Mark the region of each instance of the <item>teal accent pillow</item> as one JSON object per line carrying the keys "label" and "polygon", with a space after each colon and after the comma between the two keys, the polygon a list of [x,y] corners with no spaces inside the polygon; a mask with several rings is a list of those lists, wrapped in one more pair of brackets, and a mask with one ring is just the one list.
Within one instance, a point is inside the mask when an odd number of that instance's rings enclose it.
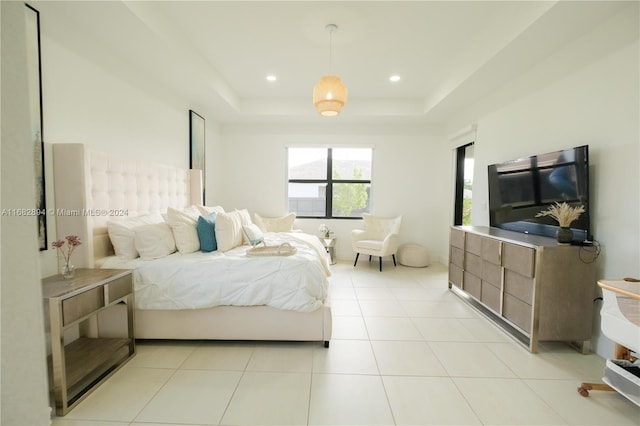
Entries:
{"label": "teal accent pillow", "polygon": [[217,242],[215,232],[215,227],[216,213],[212,213],[206,216],[199,216],[196,227],[200,244],[200,248],[202,252],[212,252],[217,250]]}

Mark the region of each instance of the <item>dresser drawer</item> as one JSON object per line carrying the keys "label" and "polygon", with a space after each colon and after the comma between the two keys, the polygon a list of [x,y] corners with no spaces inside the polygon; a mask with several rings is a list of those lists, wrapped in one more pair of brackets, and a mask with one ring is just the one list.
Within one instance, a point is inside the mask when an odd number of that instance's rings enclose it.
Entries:
{"label": "dresser drawer", "polygon": [[462,249],[455,247],[451,246],[450,249],[450,263],[451,263],[461,268],[465,267],[464,266],[464,252]]}
{"label": "dresser drawer", "polygon": [[461,249],[464,250],[465,244],[465,232],[458,229],[452,228],[450,230],[450,245]]}
{"label": "dresser drawer", "polygon": [[464,271],[468,271],[477,276],[482,276],[482,260],[480,256],[475,255],[465,251],[464,266]]}
{"label": "dresser drawer", "polygon": [[487,261],[496,265],[501,265],[501,241],[490,238],[483,238],[482,243],[482,258]]}
{"label": "dresser drawer", "polygon": [[531,327],[532,307],[519,299],[512,296],[511,294],[504,293],[503,316],[527,333],[531,333]]}
{"label": "dresser drawer", "polygon": [[478,300],[481,300],[481,281],[479,277],[472,274],[466,271],[464,271],[463,291],[464,290]]}
{"label": "dresser drawer", "polygon": [[532,304],[533,296],[533,290],[534,282],[533,278],[526,277],[505,268],[504,289],[505,292],[517,298],[530,305]]}
{"label": "dresser drawer", "polygon": [[482,253],[482,241],[484,238],[478,235],[470,233],[467,233],[465,247],[465,251],[472,253],[480,257]]}
{"label": "dresser drawer", "polygon": [[533,277],[535,268],[535,256],[536,252],[535,249],[523,246],[508,243],[504,243],[502,250],[502,265],[506,268],[528,277]]}
{"label": "dresser drawer", "polygon": [[497,313],[500,313],[500,289],[489,283],[483,280],[481,284],[481,301],[490,308]]}
{"label": "dresser drawer", "polygon": [[65,326],[92,313],[105,306],[104,293],[104,286],[99,286],[62,301],[62,307],[63,325]]}
{"label": "dresser drawer", "polygon": [[130,273],[127,276],[116,279],[107,284],[108,304],[125,296],[126,296],[132,292],[132,277]]}
{"label": "dresser drawer", "polygon": [[501,287],[502,279],[502,269],[499,265],[483,260],[483,266],[482,279],[486,281],[499,288]]}
{"label": "dresser drawer", "polygon": [[450,282],[460,288],[462,288],[463,282],[463,270],[459,267],[451,263],[449,266],[449,282]]}

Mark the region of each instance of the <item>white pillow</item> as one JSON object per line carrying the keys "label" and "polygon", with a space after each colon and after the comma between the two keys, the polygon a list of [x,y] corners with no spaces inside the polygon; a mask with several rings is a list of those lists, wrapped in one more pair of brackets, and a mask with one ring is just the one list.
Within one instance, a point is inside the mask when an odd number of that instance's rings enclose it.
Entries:
{"label": "white pillow", "polygon": [[117,220],[107,222],[108,233],[116,255],[124,257],[128,259],[133,259],[138,258],[139,254],[135,246],[134,237],[134,229],[139,226],[150,224],[162,223],[163,219],[159,212],[135,217]]}
{"label": "white pillow", "polygon": [[254,221],[263,232],[291,232],[293,229],[293,224],[296,218],[296,214],[292,212],[284,216],[280,217],[265,218],[254,212]]}
{"label": "white pillow", "polygon": [[243,240],[242,221],[240,213],[237,211],[226,213],[218,213],[216,216],[215,231],[218,249],[219,251],[224,252],[239,246],[243,245]]}
{"label": "white pillow", "polygon": [[166,223],[158,223],[156,224],[144,225],[134,228],[134,238],[136,250],[139,252],[141,260],[150,260],[164,257],[176,251],[176,246],[173,234],[170,226]]}
{"label": "white pillow", "polygon": [[239,213],[242,223],[242,225],[249,225],[253,223],[251,219],[250,215],[247,209],[236,209],[235,211]]}
{"label": "white pillow", "polygon": [[181,210],[170,208],[167,209],[166,219],[170,226],[173,233],[177,249],[182,254],[187,254],[200,250],[200,245],[197,230],[197,221],[200,213],[196,206],[191,206]]}
{"label": "white pillow", "polygon": [[[251,221],[251,217],[247,209],[236,209],[235,211],[240,215],[241,223],[242,227],[243,226],[253,225],[253,222]],[[246,233],[243,232],[243,243],[246,244],[251,244],[251,243],[246,234]]]}
{"label": "white pillow", "polygon": [[263,233],[258,226],[254,224],[244,225],[242,227],[244,235],[247,240],[249,245],[254,246],[264,242],[264,237]]}
{"label": "white pillow", "polygon": [[206,216],[212,213],[223,213],[225,212],[222,206],[211,206],[197,205],[197,208],[202,216]]}

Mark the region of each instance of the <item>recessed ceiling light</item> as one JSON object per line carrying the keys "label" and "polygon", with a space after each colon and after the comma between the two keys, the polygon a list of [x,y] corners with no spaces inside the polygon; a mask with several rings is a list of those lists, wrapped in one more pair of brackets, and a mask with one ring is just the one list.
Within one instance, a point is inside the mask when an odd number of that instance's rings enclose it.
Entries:
{"label": "recessed ceiling light", "polygon": [[398,75],[393,75],[389,77],[389,80],[392,82],[396,82],[400,81],[400,76]]}
{"label": "recessed ceiling light", "polygon": [[266,78],[266,80],[270,82],[274,82],[277,81],[277,77],[274,75],[267,75]]}

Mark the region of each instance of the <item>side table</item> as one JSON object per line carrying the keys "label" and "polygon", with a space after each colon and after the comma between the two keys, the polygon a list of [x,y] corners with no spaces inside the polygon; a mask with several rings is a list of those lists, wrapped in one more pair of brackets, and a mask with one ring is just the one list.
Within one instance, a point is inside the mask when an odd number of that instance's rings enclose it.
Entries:
{"label": "side table", "polygon": [[[86,396],[136,354],[133,323],[134,307],[134,300],[131,270],[101,269],[77,269],[73,279],[65,279],[60,275],[49,277],[42,280],[46,327],[51,335],[51,354],[48,360],[51,385],[58,415],[65,415]],[[127,327],[126,337],[100,337],[98,313],[118,303],[126,303]],[[65,331],[77,327],[79,337],[71,341],[65,341]]]}
{"label": "side table", "polygon": [[320,237],[320,240],[329,255],[331,265],[336,264],[335,251],[336,238],[334,237]]}

